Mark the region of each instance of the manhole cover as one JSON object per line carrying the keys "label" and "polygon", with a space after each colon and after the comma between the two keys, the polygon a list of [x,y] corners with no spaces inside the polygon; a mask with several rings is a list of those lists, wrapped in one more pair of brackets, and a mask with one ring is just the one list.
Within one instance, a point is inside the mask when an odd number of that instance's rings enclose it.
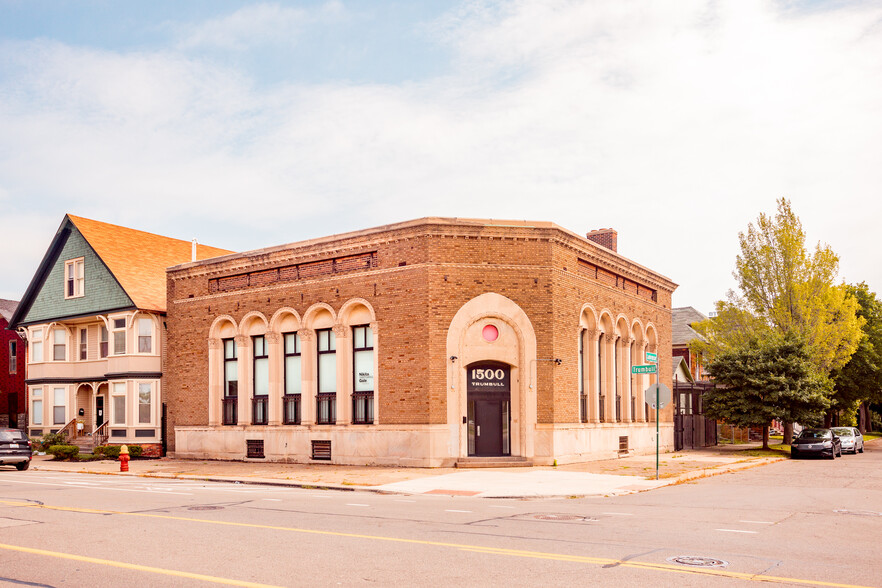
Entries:
{"label": "manhole cover", "polygon": [[677,556],[666,559],[670,562],[695,567],[723,567],[728,566],[728,562],[713,558],[694,556]]}
{"label": "manhole cover", "polygon": [[220,510],[224,508],[220,506],[193,506],[188,508],[188,510],[195,511],[207,511]]}
{"label": "manhole cover", "polygon": [[882,516],[882,512],[859,510],[835,509],[833,513],[861,516]]}
{"label": "manhole cover", "polygon": [[533,519],[551,521],[584,521],[597,520],[595,518],[578,515],[560,514],[538,514],[533,516]]}

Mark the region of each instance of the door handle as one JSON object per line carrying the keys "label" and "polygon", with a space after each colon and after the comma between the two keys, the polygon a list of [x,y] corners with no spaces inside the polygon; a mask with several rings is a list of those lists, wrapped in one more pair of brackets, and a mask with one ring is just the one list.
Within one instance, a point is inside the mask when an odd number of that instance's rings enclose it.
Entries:
{"label": "door handle", "polygon": [[477,431],[477,436],[480,436],[480,427],[479,425],[476,427]]}

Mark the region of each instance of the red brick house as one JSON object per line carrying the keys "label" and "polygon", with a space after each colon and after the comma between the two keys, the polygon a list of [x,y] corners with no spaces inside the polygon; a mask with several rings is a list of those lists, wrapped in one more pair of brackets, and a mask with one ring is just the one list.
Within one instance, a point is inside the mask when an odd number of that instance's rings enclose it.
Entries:
{"label": "red brick house", "polygon": [[0,427],[9,427],[18,428],[23,430],[27,428],[26,377],[26,346],[22,338],[13,330],[9,329],[9,322],[18,305],[17,301],[0,299]]}

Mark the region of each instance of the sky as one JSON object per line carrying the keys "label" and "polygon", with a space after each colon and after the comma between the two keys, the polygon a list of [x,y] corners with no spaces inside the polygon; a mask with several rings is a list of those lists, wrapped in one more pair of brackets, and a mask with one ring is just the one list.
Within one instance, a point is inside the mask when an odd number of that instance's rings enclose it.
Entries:
{"label": "sky", "polygon": [[841,258],[840,279],[882,291],[882,273],[877,236],[882,218],[882,8],[880,2],[799,0],[507,1],[316,0],[304,2],[47,0],[0,0],[0,298],[20,300],[66,213],[238,251],[249,250],[429,216],[551,221],[578,234],[608,226],[618,231],[618,252],[680,284],[672,302],[707,313],[733,286],[739,234],[762,213],[774,214],[777,198],[789,198],[806,231],[809,247],[826,242]]}

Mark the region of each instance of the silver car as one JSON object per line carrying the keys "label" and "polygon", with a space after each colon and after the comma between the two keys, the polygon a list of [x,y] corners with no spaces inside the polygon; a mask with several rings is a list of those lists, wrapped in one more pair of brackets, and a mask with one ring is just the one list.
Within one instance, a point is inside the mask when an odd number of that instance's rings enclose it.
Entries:
{"label": "silver car", "polygon": [[852,427],[836,427],[832,429],[835,435],[840,436],[842,453],[849,452],[855,454],[864,452],[864,444],[862,435],[859,429]]}

